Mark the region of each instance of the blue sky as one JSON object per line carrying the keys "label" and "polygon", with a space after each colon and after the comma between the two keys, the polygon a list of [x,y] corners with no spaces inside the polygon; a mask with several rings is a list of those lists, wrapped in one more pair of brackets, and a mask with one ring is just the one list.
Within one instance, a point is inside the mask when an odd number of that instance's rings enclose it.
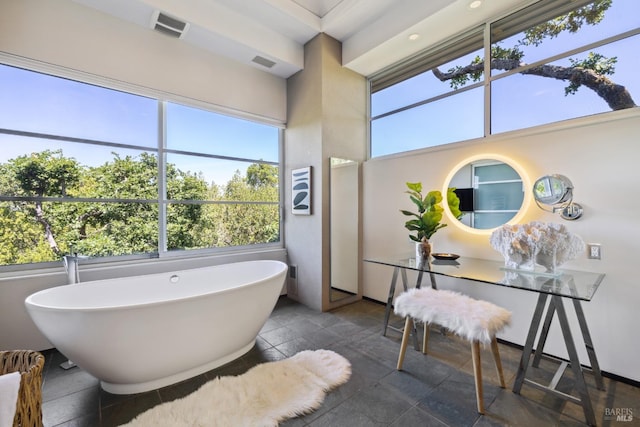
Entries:
{"label": "blue sky", "polygon": [[[138,145],[142,147],[156,147],[158,137],[157,102],[152,99],[19,70],[0,65],[0,127]],[[493,132],[501,132],[610,110],[604,101],[588,89],[581,88],[576,95],[564,96],[566,83],[543,77],[517,75],[494,82],[492,96]],[[168,108],[168,148],[278,162],[278,129],[272,127],[171,103]],[[483,135],[483,92],[481,88],[424,106],[411,112],[389,117],[374,123],[374,136],[381,141],[396,141],[395,151],[429,145],[425,140],[439,141],[445,138],[450,142],[479,137]],[[614,0],[602,23],[593,27],[583,27],[578,34],[564,34],[535,48],[525,47],[524,61],[529,63],[640,26],[640,0]],[[99,165],[112,158],[112,148],[0,135],[0,162],[35,151],[62,148],[64,154],[90,166]],[[449,85],[436,80],[430,72],[374,95],[372,109],[374,115],[449,91]],[[640,81],[637,77],[640,68],[639,35],[596,49],[599,53],[619,58],[612,81],[625,85],[638,103],[640,99]],[[207,180],[223,185],[238,168],[243,172],[250,163],[232,162],[172,155],[168,158],[184,171],[202,172]],[[440,67],[444,71],[454,65],[464,65],[481,52],[476,52]],[[515,36],[502,42],[500,46],[507,47],[514,45]],[[136,150],[118,150],[123,155],[138,155]],[[563,59],[557,64],[568,65],[568,59]],[[587,52],[571,57],[583,58]]]}
{"label": "blue sky", "polygon": [[[479,88],[419,107],[374,121],[372,125],[373,155],[379,155],[483,136],[483,89]],[[565,96],[566,82],[545,77],[518,74],[494,81],[492,85],[492,133],[498,133],[588,115],[611,111],[605,101],[588,88],[581,87],[576,94]],[[614,0],[612,6],[606,11],[604,20],[596,26],[583,26],[579,33],[563,33],[554,39],[547,39],[538,47],[522,47],[524,63],[530,63],[640,27],[640,0]],[[430,71],[377,93],[372,96],[372,115],[376,115],[451,91],[448,81],[442,84]],[[592,50],[608,57],[617,57],[614,74],[608,77],[615,83],[624,85],[634,98],[635,104],[640,104],[640,80],[637,76],[640,68],[640,36],[634,36]],[[479,50],[439,67],[443,72],[457,65],[462,66],[469,64],[474,56],[484,57],[483,52]],[[512,47],[522,35],[518,34],[499,43],[502,48]],[[589,50],[568,57],[576,59],[585,59]],[[551,64],[566,66],[570,65],[569,59],[565,58]],[[497,69],[493,75],[502,73]]]}
{"label": "blue sky", "polygon": [[[158,104],[156,100],[90,85],[0,65],[0,127],[25,131],[127,144],[150,148],[157,147],[158,131]],[[278,161],[278,128],[175,104],[168,104],[167,147],[173,149],[276,162]],[[97,166],[113,158],[112,151],[116,151],[122,156],[138,156],[140,151],[30,138],[0,134],[0,163],[18,156],[47,149],[62,149],[65,156],[72,157],[87,166]],[[235,162],[197,157],[169,155],[168,161],[174,161],[182,171],[202,172],[208,182],[223,184],[239,169],[243,174],[250,162]]]}

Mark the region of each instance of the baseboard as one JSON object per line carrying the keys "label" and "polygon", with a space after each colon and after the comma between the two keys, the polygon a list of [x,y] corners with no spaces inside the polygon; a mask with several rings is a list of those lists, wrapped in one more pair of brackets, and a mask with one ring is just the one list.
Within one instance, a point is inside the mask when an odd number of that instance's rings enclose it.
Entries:
{"label": "baseboard", "polygon": [[[609,378],[618,382],[624,383],[632,386],[640,388],[640,381],[638,381],[615,374],[605,371],[601,370],[602,376]],[[498,338],[498,342],[504,345],[521,350],[523,350],[523,346],[515,343]],[[566,359],[549,354],[543,352],[543,357],[548,359],[555,360],[561,362],[570,362]],[[591,371],[591,367],[586,365],[581,364],[582,368],[586,370]]]}

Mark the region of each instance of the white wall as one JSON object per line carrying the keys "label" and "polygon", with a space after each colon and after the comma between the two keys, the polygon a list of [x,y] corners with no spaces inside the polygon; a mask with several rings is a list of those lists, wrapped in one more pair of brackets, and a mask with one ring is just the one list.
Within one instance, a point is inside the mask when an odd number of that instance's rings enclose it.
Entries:
{"label": "white wall", "polygon": [[47,0],[2,0],[0,19],[0,51],[22,58],[37,60],[47,64],[52,64],[122,82],[149,88],[182,98],[214,105],[281,123],[286,120],[286,81],[263,71],[214,55],[148,28],[144,28],[115,18],[68,0],[51,1]]}
{"label": "white wall", "polygon": [[[516,132],[482,141],[475,141],[398,156],[374,159],[366,162],[363,169],[364,190],[363,228],[364,258],[406,253],[412,250],[403,226],[405,218],[398,210],[409,208],[411,204],[404,192],[406,182],[422,181],[426,190],[442,189],[446,176],[460,162],[470,156],[486,153],[496,153],[509,157],[524,168],[531,182],[544,174],[559,173],[570,178],[575,186],[574,199],[584,207],[584,217],[572,222],[543,211],[532,202],[522,222],[537,220],[563,223],[587,242],[602,243],[602,260],[587,260],[586,253],[581,258],[566,264],[566,268],[607,273],[604,280],[592,301],[583,305],[601,367],[605,371],[638,381],[640,377],[638,358],[640,346],[635,329],[640,323],[640,287],[637,282],[637,256],[640,252],[640,200],[638,188],[640,181],[640,146],[638,140],[640,113],[636,109],[599,116],[575,120],[541,128],[534,132]],[[503,339],[522,345],[525,339],[537,295],[533,293],[466,281],[441,280],[441,285],[492,301],[513,311],[513,325],[502,334]],[[452,224],[435,234],[431,240],[435,251],[456,253],[466,256],[502,260],[501,255],[490,247],[487,235],[471,235]],[[386,301],[392,270],[387,267],[364,263],[364,295],[380,301]],[[556,324],[552,329],[546,350],[563,357],[567,354]],[[580,336],[576,337],[582,362],[589,365]]]}

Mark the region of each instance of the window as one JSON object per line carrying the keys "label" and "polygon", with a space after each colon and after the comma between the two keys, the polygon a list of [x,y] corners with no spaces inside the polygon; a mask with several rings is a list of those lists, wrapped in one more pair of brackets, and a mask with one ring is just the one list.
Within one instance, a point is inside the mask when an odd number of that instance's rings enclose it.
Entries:
{"label": "window", "polygon": [[145,96],[137,95],[0,64],[0,191],[0,266],[58,261],[62,255],[73,252],[94,257],[130,256],[163,256],[172,252],[274,243],[280,241],[280,203],[279,176],[280,129],[275,127]]}
{"label": "window", "polygon": [[[640,65],[636,52],[640,49],[640,9],[636,0],[613,0],[581,1],[541,0],[496,22],[486,23],[491,39],[484,41],[485,28],[476,28],[442,45],[424,52],[371,78],[371,157],[444,144],[616,110],[637,107],[635,99],[640,95],[640,83],[636,71]],[[488,64],[483,58],[491,58]]]}
{"label": "window", "polygon": [[504,163],[496,164],[478,164],[472,165],[472,170],[475,206],[472,214],[472,227],[479,229],[492,229],[506,223],[517,214],[522,205],[524,197],[524,191],[521,177],[512,167]]}

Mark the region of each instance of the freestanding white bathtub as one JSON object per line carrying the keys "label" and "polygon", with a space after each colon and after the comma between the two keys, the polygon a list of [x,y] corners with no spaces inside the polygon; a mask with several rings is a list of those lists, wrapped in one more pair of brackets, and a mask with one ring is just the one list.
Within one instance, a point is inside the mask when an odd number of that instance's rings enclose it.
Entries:
{"label": "freestanding white bathtub", "polygon": [[238,358],[252,348],[259,332],[272,312],[285,280],[287,265],[278,261],[249,261],[210,267],[116,279],[102,280],[50,288],[30,295],[25,301],[27,310],[39,329],[59,351],[89,373],[101,380],[101,386],[105,391],[116,394],[137,393],[162,387],[200,374]]}

